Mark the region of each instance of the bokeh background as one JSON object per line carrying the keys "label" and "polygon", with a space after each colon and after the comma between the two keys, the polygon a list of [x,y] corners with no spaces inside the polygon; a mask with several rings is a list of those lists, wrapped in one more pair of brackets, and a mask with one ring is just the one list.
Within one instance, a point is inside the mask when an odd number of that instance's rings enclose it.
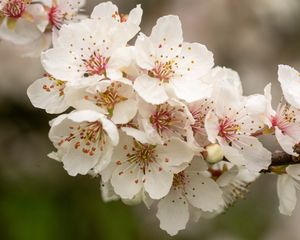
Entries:
{"label": "bokeh background", "polygon": [[[117,240],[134,240],[171,239],[167,234],[159,229],[159,223],[155,216],[155,207],[149,211],[144,206],[125,206],[122,202],[102,203],[99,187],[99,180],[87,176],[69,177],[59,163],[47,158],[46,154],[52,150],[47,134],[49,128],[48,121],[54,117],[32,107],[26,95],[26,89],[30,83],[41,76],[43,72],[39,59],[20,58],[20,54],[11,45],[0,41],[0,239],[7,240],[94,239]],[[147,0],[143,1],[131,0],[113,1],[119,6],[120,12],[126,13],[139,2],[144,10],[142,25],[142,31],[149,34],[158,17],[170,14],[178,14],[182,22],[186,41],[203,43],[214,53],[216,65],[227,66],[238,71],[242,80],[245,94],[262,93],[265,85],[269,82],[273,83],[274,103],[280,99],[281,94],[277,80],[277,65],[281,63],[288,64],[300,70],[300,0],[294,0]],[[278,202],[276,194],[276,176],[263,176],[252,185],[246,199],[239,202],[225,213],[211,220],[202,220],[192,225],[172,239],[231,240],[300,240],[300,203],[292,217],[281,216],[278,212]],[[87,14],[91,12],[92,8],[101,1],[89,0],[85,10]],[[272,149],[277,148],[270,139],[266,139],[265,144]]]}

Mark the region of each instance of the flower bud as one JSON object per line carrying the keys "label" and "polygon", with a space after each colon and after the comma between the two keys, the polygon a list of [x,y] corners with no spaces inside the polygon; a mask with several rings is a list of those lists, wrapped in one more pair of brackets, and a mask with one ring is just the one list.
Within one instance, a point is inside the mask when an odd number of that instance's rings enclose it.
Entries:
{"label": "flower bud", "polygon": [[216,163],[222,160],[223,160],[224,155],[222,150],[219,144],[211,144],[206,147],[206,152],[205,156],[207,161],[210,163]]}

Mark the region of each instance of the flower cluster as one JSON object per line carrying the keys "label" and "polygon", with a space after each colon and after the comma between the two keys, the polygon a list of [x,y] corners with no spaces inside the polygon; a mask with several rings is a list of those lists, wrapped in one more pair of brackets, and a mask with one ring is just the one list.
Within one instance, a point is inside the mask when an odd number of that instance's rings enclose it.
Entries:
{"label": "flower cluster", "polygon": [[[55,15],[50,22],[58,31],[52,48],[42,53],[41,60],[46,72],[43,78],[37,80],[28,89],[28,96],[35,107],[45,109],[47,113],[58,114],[69,110],[52,121],[49,137],[57,150],[48,155],[61,163],[70,176],[83,175],[101,176],[101,190],[104,201],[120,199],[127,204],[143,203],[149,208],[156,204],[160,227],[172,235],[185,228],[188,221],[197,221],[200,217],[210,217],[219,214],[247,192],[247,186],[257,178],[262,171],[267,171],[271,163],[272,154],[263,146],[257,137],[267,134],[275,134],[282,148],[286,153],[297,156],[294,146],[300,142],[300,121],[299,117],[300,99],[298,91],[300,83],[299,73],[287,66],[279,65],[279,78],[287,103],[281,103],[276,111],[272,109],[271,102],[270,84],[265,89],[265,94],[243,95],[241,82],[237,73],[230,69],[214,66],[213,54],[202,44],[184,42],[179,17],[171,15],[159,18],[150,35],[139,33],[133,45],[128,44],[140,30],[142,10],[139,5],[127,15],[119,13],[118,8],[109,1],[95,7],[90,17],[62,25],[59,15],[54,8],[48,11],[49,16]],[[295,205],[295,187],[299,178],[299,167],[295,165],[287,167],[278,178],[278,191],[280,198],[280,212],[290,214]]]}
{"label": "flower cluster", "polygon": [[0,39],[10,42],[20,47],[24,53],[24,56],[31,56],[35,57],[39,56],[42,50],[47,49],[51,46],[51,42],[55,40],[58,31],[63,24],[76,21],[84,16],[77,15],[85,3],[85,0],[42,0],[38,1],[26,0],[0,0]]}

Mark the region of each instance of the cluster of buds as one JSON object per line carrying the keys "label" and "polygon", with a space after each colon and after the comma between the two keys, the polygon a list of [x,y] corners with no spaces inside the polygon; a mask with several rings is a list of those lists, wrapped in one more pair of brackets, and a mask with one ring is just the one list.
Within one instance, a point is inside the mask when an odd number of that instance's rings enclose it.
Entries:
{"label": "cluster of buds", "polygon": [[[52,49],[42,52],[41,59],[46,73],[43,78],[36,80],[28,89],[28,96],[35,107],[45,109],[48,114],[59,114],[68,111],[52,120],[49,136],[56,150],[48,156],[60,162],[71,177],[79,174],[100,177],[102,196],[105,201],[120,199],[127,204],[143,203],[149,208],[157,207],[157,216],[160,222],[160,227],[172,235],[185,228],[189,221],[196,221],[201,217],[210,217],[221,213],[247,192],[247,186],[263,172],[272,172],[272,155],[259,140],[260,136],[268,134],[275,135],[282,149],[289,155],[298,156],[295,147],[300,141],[300,120],[299,73],[291,67],[280,65],[278,75],[286,101],[280,103],[276,111],[271,107],[271,85],[266,85],[265,94],[243,95],[241,82],[237,73],[231,69],[214,66],[213,54],[203,44],[184,42],[181,23],[177,16],[170,15],[159,18],[150,35],[139,33],[133,46],[128,44],[140,30],[142,10],[139,5],[127,15],[120,14],[117,7],[109,1],[96,6],[90,17],[63,25],[55,8],[48,11],[49,16],[55,15],[49,23],[58,30]],[[284,214],[291,214],[296,202],[295,190],[300,172],[298,164],[283,167],[278,179],[278,192],[280,199],[280,211]]]}
{"label": "cluster of buds", "polygon": [[0,39],[10,42],[14,44],[23,50],[23,55],[25,56],[38,57],[42,50],[48,49],[57,36],[57,32],[63,24],[76,21],[85,16],[78,14],[85,3],[85,0],[42,0],[38,1],[28,0],[0,0]]}

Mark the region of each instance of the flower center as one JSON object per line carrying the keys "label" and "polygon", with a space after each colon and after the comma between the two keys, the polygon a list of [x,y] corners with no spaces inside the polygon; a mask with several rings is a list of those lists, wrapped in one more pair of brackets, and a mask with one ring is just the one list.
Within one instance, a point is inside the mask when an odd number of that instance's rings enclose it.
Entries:
{"label": "flower center", "polygon": [[148,75],[151,77],[159,79],[160,81],[164,83],[168,83],[170,79],[174,74],[173,66],[174,62],[170,60],[169,62],[163,63],[156,61],[155,64],[154,68],[152,70],[148,71]]}
{"label": "flower center", "polygon": [[[118,91],[118,90],[121,86],[121,84],[117,84],[113,83],[108,87],[107,87],[106,91],[102,92],[101,92],[97,90],[97,94],[93,96],[96,106],[103,107],[107,108],[108,111],[110,116],[112,116],[115,105],[123,101],[126,101],[127,99],[128,98],[121,96]],[[87,96],[83,97],[87,100],[90,98]]]}
{"label": "flower center", "polygon": [[131,163],[135,163],[139,165],[140,168],[143,172],[145,175],[146,170],[151,163],[155,162],[157,156],[155,152],[155,145],[147,144],[143,144],[138,141],[134,140],[134,141],[131,153],[128,153],[127,156],[127,161]]}
{"label": "flower center", "polygon": [[297,119],[296,116],[295,110],[292,109],[291,106],[284,104],[286,105],[283,105],[275,116],[271,117],[272,126],[274,127],[276,126],[284,133],[286,132],[291,125],[291,124],[295,123]]}
{"label": "flower center", "polygon": [[106,143],[106,134],[101,123],[99,121],[95,121],[87,124],[83,124],[73,127],[75,126],[70,126],[69,129],[71,130],[70,134],[59,142],[59,145],[61,145],[65,142],[69,142],[73,144],[75,149],[81,149],[82,152],[91,156],[93,156],[94,155],[96,150],[99,149],[102,151],[104,150],[104,146]]}
{"label": "flower center", "polygon": [[48,12],[48,18],[51,25],[55,27],[55,28],[59,30],[63,24],[65,18],[65,14],[62,13],[58,7],[54,6],[50,8]]}
{"label": "flower center", "polygon": [[232,137],[240,132],[241,128],[238,124],[234,123],[236,122],[228,119],[229,118],[225,118],[221,120],[219,124],[219,135],[224,138],[228,140],[230,140]]}
{"label": "flower center", "polygon": [[98,53],[96,52],[94,52],[90,57],[89,59],[83,59],[84,64],[86,68],[86,73],[83,75],[86,77],[96,75],[106,75],[106,68],[109,58],[104,57]]}
{"label": "flower center", "polygon": [[177,188],[182,187],[185,185],[187,179],[186,179],[187,177],[184,172],[183,170],[182,172],[180,172],[176,174],[174,174],[173,179],[173,184],[172,182],[173,187]]}
{"label": "flower center", "polygon": [[5,4],[2,10],[5,16],[13,18],[20,18],[24,12],[26,8],[26,5],[30,3],[30,1],[22,0],[11,0],[7,3]]}
{"label": "flower center", "polygon": [[183,130],[183,120],[178,118],[177,114],[178,112],[183,113],[183,109],[181,108],[178,109],[167,104],[161,104],[163,105],[158,105],[155,112],[150,116],[150,122],[155,129],[158,133],[160,135],[162,135],[166,132],[170,132],[177,133]]}

